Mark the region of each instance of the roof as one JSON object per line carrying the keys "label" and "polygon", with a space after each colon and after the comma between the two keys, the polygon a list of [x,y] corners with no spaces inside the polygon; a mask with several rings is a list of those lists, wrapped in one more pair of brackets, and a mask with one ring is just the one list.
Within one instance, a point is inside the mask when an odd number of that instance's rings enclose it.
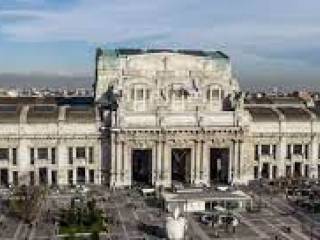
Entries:
{"label": "roof", "polygon": [[96,116],[95,107],[92,105],[84,105],[80,106],[72,106],[67,108],[66,111],[66,121],[70,123],[84,123],[93,122],[96,120]]}
{"label": "roof", "polygon": [[318,119],[320,119],[320,108],[309,108],[310,111],[315,114]]}
{"label": "roof", "polygon": [[240,191],[223,191],[210,190],[206,191],[191,193],[174,193],[165,191],[162,194],[166,202],[184,202],[188,200],[191,201],[207,201],[228,200],[251,200],[250,196]]}
{"label": "roof", "polygon": [[257,106],[255,107],[246,107],[252,117],[253,121],[256,122],[261,122],[265,121],[268,122],[279,121],[279,117],[277,113],[270,107],[263,107]]}
{"label": "roof", "polygon": [[[245,106],[245,109],[248,110],[254,122],[268,122],[279,121],[279,115],[279,114],[285,116],[284,117],[284,121],[291,122],[300,122],[309,121],[312,119],[312,115],[310,112],[314,113],[318,120],[320,120],[320,109],[314,108],[307,108],[303,106],[298,105],[294,106],[289,106],[285,105],[281,106],[277,105],[269,104],[269,106],[264,105],[258,106],[260,105],[249,105]],[[281,112],[279,113],[278,115],[277,111]]]}
{"label": "roof", "polygon": [[44,123],[57,122],[58,120],[59,114],[59,110],[57,106],[55,105],[33,105],[35,106],[30,106],[29,110],[27,114],[27,122],[30,123]]}
{"label": "roof", "polygon": [[0,105],[0,123],[18,123],[20,120],[20,114],[22,107],[17,105],[1,104]]}
{"label": "roof", "polygon": [[122,55],[137,55],[149,53],[176,53],[195,56],[202,57],[208,57],[216,59],[224,59],[229,60],[229,57],[224,53],[220,51],[207,51],[203,50],[187,49],[143,49],[127,48],[109,49],[105,49],[103,50],[100,48],[97,49],[97,54],[98,56],[103,54],[104,53],[111,55],[121,56]]}
{"label": "roof", "polygon": [[0,105],[5,104],[19,104],[23,105],[30,104],[48,104],[67,105],[91,104],[94,100],[93,97],[0,97]]}
{"label": "roof", "polygon": [[289,121],[307,121],[311,120],[311,116],[304,108],[298,107],[280,107],[278,108],[284,115],[286,120]]}
{"label": "roof", "polygon": [[22,97],[0,97],[0,123],[19,123],[20,119],[21,111],[24,106],[29,106],[27,113],[27,123],[54,123],[58,122],[59,118],[59,106],[67,106],[66,111],[66,122],[82,123],[93,122],[96,120],[96,113],[95,108],[92,97]]}
{"label": "roof", "polygon": [[303,104],[304,102],[304,100],[298,97],[292,97],[274,96],[263,96],[259,97],[254,97],[245,99],[245,103],[248,104],[287,104]]}

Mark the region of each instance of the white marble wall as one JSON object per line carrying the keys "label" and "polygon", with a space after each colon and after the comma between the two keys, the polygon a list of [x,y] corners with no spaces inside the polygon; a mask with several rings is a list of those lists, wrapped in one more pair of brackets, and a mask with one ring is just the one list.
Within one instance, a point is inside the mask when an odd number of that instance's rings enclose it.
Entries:
{"label": "white marble wall", "polygon": [[[75,170],[79,166],[84,166],[88,173],[89,169],[95,169],[95,183],[100,185],[101,179],[101,169],[102,165],[100,131],[99,133],[100,122],[94,120],[90,123],[68,123],[62,120],[54,123],[39,123],[35,124],[26,122],[26,118],[23,115],[27,113],[22,110],[21,123],[14,123],[0,124],[0,148],[17,148],[17,165],[13,166],[12,161],[1,161],[0,168],[9,169],[9,181],[12,182],[12,171],[18,171],[20,183],[29,184],[30,177],[30,171],[35,171],[35,183],[39,183],[38,174],[39,168],[44,167],[48,168],[48,180],[50,185],[51,179],[51,170],[57,170],[57,183],[63,185],[68,183],[67,178],[67,170],[71,169]],[[91,145],[94,150],[94,163],[89,164],[88,159],[83,163],[77,164],[77,159],[74,159],[74,165],[68,164],[68,147],[90,147]],[[37,159],[37,149],[43,147],[48,148],[49,156],[49,160],[41,160]],[[56,148],[56,164],[51,163],[51,148]],[[34,166],[30,162],[30,149],[35,148],[35,155]]]}

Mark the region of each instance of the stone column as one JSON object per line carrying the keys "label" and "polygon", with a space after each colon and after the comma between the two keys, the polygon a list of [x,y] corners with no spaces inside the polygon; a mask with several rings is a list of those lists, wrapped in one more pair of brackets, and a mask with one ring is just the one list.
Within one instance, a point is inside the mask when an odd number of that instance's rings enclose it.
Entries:
{"label": "stone column", "polygon": [[244,153],[243,148],[243,142],[239,141],[238,144],[238,151],[239,149],[238,156],[238,172],[237,170],[238,180],[241,181],[242,179],[242,167],[243,163],[241,162],[244,162],[239,160],[243,157]]}
{"label": "stone column", "polygon": [[284,137],[280,137],[280,140],[278,144],[276,154],[276,158],[278,169],[278,176],[285,176],[286,174],[286,146],[287,148],[286,142]]}
{"label": "stone column", "polygon": [[111,179],[110,184],[111,184],[110,188],[111,187],[115,186],[116,182],[116,166],[117,168],[116,161],[116,157],[117,153],[116,148],[115,134],[113,132],[111,135],[111,170],[110,168]]}
{"label": "stone column", "polygon": [[197,157],[197,141],[194,141],[193,145],[192,143],[191,152],[191,160],[190,158],[191,164],[191,176],[190,178],[191,184],[195,184],[197,179],[197,163],[196,165]]}
{"label": "stone column", "polygon": [[129,145],[126,146],[126,150],[127,154],[126,155],[127,161],[126,161],[128,165],[127,166],[127,177],[128,185],[131,186],[132,184],[132,147]]}
{"label": "stone column", "polygon": [[35,167],[33,168],[34,174],[34,183],[35,185],[39,185],[40,180],[39,177],[39,169]]}
{"label": "stone column", "polygon": [[260,143],[257,144],[258,152],[258,179],[262,178],[262,168],[263,164],[261,158],[261,150],[262,148]]}
{"label": "stone column", "polygon": [[169,187],[170,186],[172,177],[171,176],[171,154],[169,154],[171,150],[171,148],[169,148],[168,144],[165,140],[163,143],[162,160],[161,169],[162,181],[164,185]]}
{"label": "stone column", "polygon": [[156,146],[157,153],[156,158],[157,158],[156,163],[156,180],[158,183],[156,184],[160,184],[161,177],[160,179],[162,168],[161,170],[162,160],[162,143],[161,141],[157,141],[156,144],[157,148]]}
{"label": "stone column", "polygon": [[201,182],[203,182],[204,176],[203,168],[204,162],[203,163],[204,159],[204,153],[205,155],[204,150],[205,152],[204,147],[204,141],[200,141],[200,160],[199,173],[200,171],[199,177]]}
{"label": "stone column", "polygon": [[262,178],[262,163],[260,159],[258,162],[258,179]]}
{"label": "stone column", "polygon": [[116,158],[116,186],[122,185],[123,181],[123,177],[122,172],[123,167],[122,165],[123,161],[122,156],[123,158],[122,149],[122,143],[121,141],[117,141],[116,144],[116,153],[117,151]]}
{"label": "stone column", "polygon": [[231,163],[230,167],[231,171],[230,178],[233,183],[235,180],[235,176],[236,178],[235,173],[235,144],[234,140],[231,141],[230,152],[230,161]]}
{"label": "stone column", "polygon": [[88,184],[89,182],[89,169],[87,165],[85,168],[85,184]]}
{"label": "stone column", "polygon": [[77,183],[77,168],[73,168],[73,185],[76,185]]}
{"label": "stone column", "polygon": [[234,177],[233,174],[234,176],[233,170],[234,172],[234,156],[233,158],[234,154],[234,150],[233,141],[229,147],[229,161],[228,176],[228,183],[231,183],[232,182]]}
{"label": "stone column", "polygon": [[234,161],[234,181],[237,181],[239,179],[238,170],[239,166],[238,164],[239,154],[238,156],[239,152],[239,144],[238,140],[236,140],[233,142],[234,148],[234,157],[233,155]]}
{"label": "stone column", "polygon": [[201,168],[202,156],[202,143],[200,140],[196,142],[196,160],[195,158],[196,167],[195,171],[196,171],[195,183],[198,184],[201,182],[201,178],[200,173],[201,175],[201,170],[200,166]]}
{"label": "stone column", "polygon": [[52,184],[52,170],[49,168],[47,168],[47,178],[48,186],[51,186]]}
{"label": "stone column", "polygon": [[318,149],[319,145],[315,136],[312,136],[311,140],[310,149],[311,151],[309,155],[310,163],[311,163],[309,166],[309,177],[312,178],[318,178],[318,154],[319,150]]}
{"label": "stone column", "polygon": [[157,179],[157,143],[156,141],[153,145],[152,150],[152,184],[153,186],[156,185]]}
{"label": "stone column", "polygon": [[209,155],[210,148],[209,150],[207,142],[203,142],[202,153],[203,151],[203,155],[202,164],[203,162],[202,168],[201,170],[203,174],[202,177],[203,182],[205,182],[209,187],[210,183],[210,153]]}
{"label": "stone column", "polygon": [[273,166],[270,162],[269,164],[269,179],[270,179],[274,178],[272,177],[273,173]]}
{"label": "stone column", "polygon": [[123,172],[124,180],[124,184],[130,186],[131,184],[129,173],[130,172],[129,165],[130,164],[129,161],[129,156],[128,147],[126,142],[123,142]]}
{"label": "stone column", "polygon": [[[8,170],[8,183],[12,184],[13,182],[13,172],[9,170],[11,169],[8,169]],[[26,181],[27,185],[29,185],[28,182],[29,181]]]}

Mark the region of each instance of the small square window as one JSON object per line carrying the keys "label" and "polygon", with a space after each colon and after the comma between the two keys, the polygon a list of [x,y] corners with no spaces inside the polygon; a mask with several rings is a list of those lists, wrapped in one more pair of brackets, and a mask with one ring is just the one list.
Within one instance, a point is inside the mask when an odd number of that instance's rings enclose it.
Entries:
{"label": "small square window", "polygon": [[56,163],[56,148],[52,148],[51,151],[51,163],[54,164]]}
{"label": "small square window", "polygon": [[48,148],[38,148],[38,159],[46,159],[44,160],[48,159]]}
{"label": "small square window", "polygon": [[73,164],[73,149],[74,148],[70,147],[68,149],[68,156],[69,164]]}
{"label": "small square window", "polygon": [[259,159],[259,146],[257,145],[255,145],[255,151],[254,158],[257,162]]}
{"label": "small square window", "polygon": [[9,149],[7,148],[0,148],[0,160],[8,160],[9,158]]}
{"label": "small square window", "polygon": [[76,158],[81,159],[85,158],[85,148],[83,147],[77,147],[76,150]]}
{"label": "small square window", "polygon": [[302,145],[300,144],[295,144],[293,147],[293,154],[298,155],[302,155]]}
{"label": "small square window", "polygon": [[287,159],[291,159],[291,151],[292,145],[288,144],[287,146],[287,150],[286,157]]}
{"label": "small square window", "polygon": [[14,148],[12,150],[12,163],[13,165],[17,165],[17,150],[18,149]]}
{"label": "small square window", "polygon": [[69,185],[73,185],[73,170],[68,170],[68,181]]}
{"label": "small square window", "polygon": [[34,163],[34,148],[31,148],[30,151],[30,164],[33,165]]}
{"label": "small square window", "polygon": [[261,154],[264,155],[270,155],[270,145],[261,145]]}
{"label": "small square window", "polygon": [[91,165],[94,161],[94,154],[93,147],[90,147],[89,150],[89,162]]}

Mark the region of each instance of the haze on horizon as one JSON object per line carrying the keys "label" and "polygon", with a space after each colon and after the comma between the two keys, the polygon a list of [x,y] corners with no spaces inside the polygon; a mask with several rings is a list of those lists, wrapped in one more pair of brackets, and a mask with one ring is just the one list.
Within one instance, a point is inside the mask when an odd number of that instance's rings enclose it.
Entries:
{"label": "haze on horizon", "polygon": [[26,87],[30,86],[41,87],[51,86],[56,87],[90,87],[93,81],[95,49],[99,46],[110,48],[122,47],[137,48],[179,48],[221,50],[231,57],[235,74],[243,88],[275,87],[320,89],[320,2],[316,0],[270,0],[266,1],[252,0],[229,0],[225,1],[213,0],[198,1],[194,0],[139,0],[135,1],[121,0],[0,0],[0,87]]}

